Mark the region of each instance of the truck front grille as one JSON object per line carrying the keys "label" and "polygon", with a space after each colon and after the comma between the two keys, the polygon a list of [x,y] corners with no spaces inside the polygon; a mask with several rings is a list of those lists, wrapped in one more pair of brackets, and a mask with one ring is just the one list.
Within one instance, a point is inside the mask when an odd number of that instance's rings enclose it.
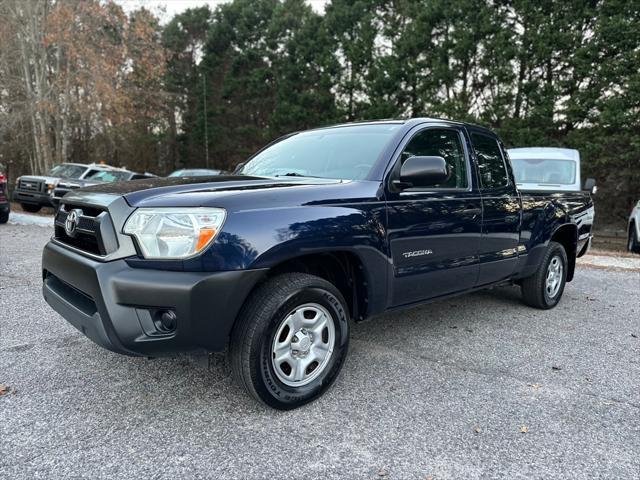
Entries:
{"label": "truck front grille", "polygon": [[43,191],[43,187],[44,183],[40,181],[32,180],[25,180],[21,179],[19,182],[18,189],[31,192],[39,192]]}
{"label": "truck front grille", "polygon": [[[115,239],[115,233],[108,212],[99,208],[66,204],[62,204],[55,217],[55,229],[54,238],[59,242],[93,255],[102,256],[106,256],[117,248],[117,242]],[[77,219],[74,230],[70,235],[65,226],[68,217],[72,210],[77,210]]]}

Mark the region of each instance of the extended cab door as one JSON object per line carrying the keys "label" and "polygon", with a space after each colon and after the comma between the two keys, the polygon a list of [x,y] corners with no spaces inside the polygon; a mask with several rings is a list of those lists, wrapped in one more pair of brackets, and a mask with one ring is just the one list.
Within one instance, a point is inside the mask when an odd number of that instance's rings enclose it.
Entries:
{"label": "extended cab door", "polygon": [[[388,240],[392,263],[391,294],[390,306],[404,305],[472,288],[476,283],[479,266],[478,254],[480,241],[482,213],[480,196],[472,172],[470,160],[470,148],[462,127],[432,125],[414,128],[399,147],[396,159],[387,182]],[[449,179],[442,184],[425,188],[397,186],[401,164],[412,156],[439,156],[444,158],[451,173]]]}
{"label": "extended cab door", "polygon": [[522,211],[521,200],[517,190],[511,169],[499,140],[488,131],[470,128],[469,131],[475,155],[482,199],[483,217],[479,257],[480,257],[479,286],[501,281],[512,276],[517,264]]}

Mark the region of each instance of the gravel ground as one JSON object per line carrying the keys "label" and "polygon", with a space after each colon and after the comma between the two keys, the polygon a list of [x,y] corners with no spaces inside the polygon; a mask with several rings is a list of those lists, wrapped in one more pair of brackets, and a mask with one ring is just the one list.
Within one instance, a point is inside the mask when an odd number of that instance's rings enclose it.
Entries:
{"label": "gravel ground", "polygon": [[11,211],[8,224],[26,226],[35,225],[45,227],[53,227],[53,216],[45,215],[42,214],[38,215]]}
{"label": "gravel ground", "polygon": [[634,269],[605,270],[582,263],[561,304],[552,311],[537,311],[521,305],[516,288],[502,288],[438,303],[379,318],[353,327],[350,356],[336,385],[318,401],[294,412],[277,412],[256,404],[235,385],[219,356],[207,368],[196,356],[150,360],[116,355],[93,345],[47,306],[40,296],[40,252],[51,232],[47,227],[0,225],[0,383],[9,387],[0,398],[0,471],[5,478],[307,478],[432,479],[453,478],[640,478],[640,273]]}

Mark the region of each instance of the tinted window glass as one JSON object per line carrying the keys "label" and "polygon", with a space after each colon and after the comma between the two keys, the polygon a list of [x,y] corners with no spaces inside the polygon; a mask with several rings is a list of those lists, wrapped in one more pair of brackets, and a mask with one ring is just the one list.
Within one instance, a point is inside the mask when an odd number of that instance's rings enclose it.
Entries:
{"label": "tinted window glass", "polygon": [[283,176],[306,176],[352,180],[365,179],[384,148],[396,131],[400,128],[400,124],[378,124],[329,128],[302,132],[280,141],[265,149],[250,160],[235,173],[239,174],[272,177]]}
{"label": "tinted window glass", "polygon": [[407,145],[402,153],[401,161],[403,162],[408,158],[415,156],[439,156],[445,159],[451,174],[447,181],[435,186],[441,188],[468,188],[467,166],[464,151],[458,131],[443,129],[427,129],[420,132],[413,137]]}
{"label": "tinted window glass", "polygon": [[509,185],[509,179],[498,142],[493,138],[485,135],[473,133],[471,136],[473,145],[478,159],[478,166],[482,187],[488,189],[503,187]]}

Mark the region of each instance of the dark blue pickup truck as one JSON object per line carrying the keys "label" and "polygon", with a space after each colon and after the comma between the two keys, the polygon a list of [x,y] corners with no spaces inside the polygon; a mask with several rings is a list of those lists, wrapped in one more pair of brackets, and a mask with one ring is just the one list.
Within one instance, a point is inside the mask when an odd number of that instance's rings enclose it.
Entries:
{"label": "dark blue pickup truck", "polygon": [[435,119],[415,119],[348,124],[296,133],[280,138],[254,155],[230,176],[151,179],[94,186],[66,194],[56,215],[54,236],[43,252],[43,295],[52,307],[93,341],[112,351],[133,355],[156,356],[178,352],[227,351],[234,376],[254,397],[277,409],[295,408],[321,395],[337,377],[347,353],[350,320],[361,321],[380,313],[501,284],[519,284],[525,304],[542,309],[554,308],[574,274],[576,258],[589,249],[594,211],[590,192],[520,192],[516,187],[505,148],[493,132],[477,126]]}

